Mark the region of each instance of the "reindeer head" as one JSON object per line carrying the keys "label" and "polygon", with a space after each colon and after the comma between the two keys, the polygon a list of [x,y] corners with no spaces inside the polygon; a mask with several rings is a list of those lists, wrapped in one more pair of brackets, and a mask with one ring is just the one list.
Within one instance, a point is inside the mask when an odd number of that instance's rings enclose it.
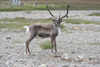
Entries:
{"label": "reindeer head", "polygon": [[52,21],[54,22],[55,26],[59,26],[62,21],[62,20],[64,17],[68,17],[68,10],[71,5],[68,3],[67,8],[67,13],[63,16],[61,18],[59,13],[59,18],[57,19],[51,12],[47,4],[46,5],[47,8],[52,17]]}

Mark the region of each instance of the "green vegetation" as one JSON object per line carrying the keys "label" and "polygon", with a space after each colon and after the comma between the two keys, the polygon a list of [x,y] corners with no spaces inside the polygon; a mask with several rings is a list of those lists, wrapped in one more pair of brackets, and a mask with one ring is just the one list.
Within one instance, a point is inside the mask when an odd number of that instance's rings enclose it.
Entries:
{"label": "green vegetation", "polygon": [[9,5],[7,5],[3,7],[0,7],[0,11],[17,11],[30,10],[34,10],[32,6],[33,5],[28,5],[16,6],[12,6],[6,7]]}
{"label": "green vegetation", "polygon": [[[50,19],[34,19],[36,20],[32,19],[26,19],[22,17],[18,18],[12,19],[4,18],[6,19],[0,19],[0,22],[4,22],[5,23],[0,23],[0,28],[4,28],[15,29],[23,29],[23,26],[28,25],[30,25],[36,23],[45,23],[52,22],[52,20]],[[82,24],[80,23],[87,24],[98,24],[100,23],[95,23],[92,21],[83,20],[79,19],[64,19],[63,21],[67,23],[78,24]],[[61,28],[62,29],[64,29],[64,25],[62,23]],[[15,22],[17,23],[12,23]],[[10,23],[7,23],[8,22]]]}
{"label": "green vegetation", "polygon": [[[21,17],[21,18],[10,19],[6,18],[4,19],[0,19],[0,22],[1,22],[1,21],[5,23],[0,23],[0,29],[1,28],[5,28],[14,29],[21,29],[24,28],[22,27],[26,25],[30,25],[34,23],[35,23],[39,22],[37,23],[42,23],[51,22],[51,20],[49,19],[44,20],[44,19],[35,20],[31,19],[26,19]],[[6,22],[10,22],[11,23],[6,23]],[[15,22],[17,23],[12,23]]]}
{"label": "green vegetation", "polygon": [[88,16],[100,16],[100,13],[93,13]]}
{"label": "green vegetation", "polygon": [[62,23],[61,25],[61,29],[64,29],[64,25]]}
{"label": "green vegetation", "polygon": [[31,23],[21,22],[19,23],[10,23],[6,24],[4,23],[0,23],[0,28],[4,28],[15,29],[20,29],[24,27],[22,26],[33,24]]}
{"label": "green vegetation", "polygon": [[24,42],[18,41],[14,41],[11,43],[22,43]]}
{"label": "green vegetation", "polygon": [[[45,6],[46,3],[50,5],[52,5],[50,9],[53,10],[66,10],[66,5],[68,2],[73,5],[71,7],[70,9],[73,10],[100,10],[100,0],[34,0],[36,1],[30,0],[22,0],[21,2],[21,6],[8,6],[9,0],[0,0],[0,11],[15,11],[30,10],[47,10]],[[33,7],[33,3],[36,3],[38,5],[35,7]]]}
{"label": "green vegetation", "polygon": [[69,34],[73,33],[66,30],[67,31],[64,33]]}
{"label": "green vegetation", "polygon": [[45,50],[47,49],[51,49],[51,45],[50,41],[46,41],[45,43],[40,44],[40,47]]}
{"label": "green vegetation", "polygon": [[[46,5],[44,4],[40,4],[35,7],[32,6],[34,5],[29,4],[27,5],[15,6],[11,6],[7,7],[9,5],[4,6],[6,7],[2,7],[0,5],[0,11],[18,11],[29,10],[27,11],[32,10],[47,10]],[[49,4],[50,7],[51,5],[50,9],[53,10],[66,10],[67,5],[65,4]]]}
{"label": "green vegetation", "polygon": [[79,24],[83,23],[84,24],[91,24],[95,22],[85,20],[77,19],[67,19],[63,21],[67,22],[66,23]]}
{"label": "green vegetation", "polygon": [[[36,7],[33,7],[33,1],[31,1],[29,2],[28,0],[27,3],[25,3],[24,5],[21,5],[21,6],[8,6],[8,4],[5,4],[6,5],[2,4],[2,5],[0,5],[0,11],[23,11],[23,10],[48,10],[46,9],[46,3],[48,3],[49,1],[46,1],[45,3],[43,3],[41,1],[39,1],[40,3],[37,3],[37,6]],[[83,3],[80,0],[77,0],[76,2],[75,1],[70,2],[73,5],[71,6],[70,10],[99,10],[100,9],[100,4],[99,3],[100,1],[99,2],[87,2],[87,1],[85,2],[83,1]],[[51,2],[49,4],[51,10],[66,10],[66,7],[67,7],[67,2],[64,2],[64,0],[63,1],[54,1],[54,2]],[[58,2],[58,3],[55,3]],[[65,0],[66,1],[66,0]],[[78,2],[77,1],[78,1]],[[4,3],[4,2],[3,2]],[[28,3],[28,4],[27,3]]]}
{"label": "green vegetation", "polygon": [[17,17],[14,19],[7,19],[9,18],[0,19],[0,21],[7,22],[15,22],[13,21],[18,22],[26,22],[30,20],[31,19],[26,19],[23,17]]}

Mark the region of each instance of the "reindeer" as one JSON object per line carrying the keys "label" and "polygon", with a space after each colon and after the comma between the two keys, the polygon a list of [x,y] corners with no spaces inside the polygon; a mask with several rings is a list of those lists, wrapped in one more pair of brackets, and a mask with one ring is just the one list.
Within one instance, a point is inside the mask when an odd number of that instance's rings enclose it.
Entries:
{"label": "reindeer", "polygon": [[68,10],[70,6],[70,4],[67,5],[67,12],[64,16],[60,17],[60,14],[58,20],[51,12],[47,4],[46,3],[46,7],[52,17],[52,19],[53,23],[36,23],[29,26],[25,26],[24,28],[27,28],[27,32],[31,33],[30,34],[30,37],[29,38],[26,42],[26,53],[27,55],[27,50],[30,55],[31,53],[29,49],[29,44],[34,38],[38,36],[44,38],[50,37],[51,39],[51,53],[53,53],[53,44],[55,48],[55,52],[57,52],[56,39],[57,35],[58,36],[60,28],[61,22],[64,17],[68,17]]}

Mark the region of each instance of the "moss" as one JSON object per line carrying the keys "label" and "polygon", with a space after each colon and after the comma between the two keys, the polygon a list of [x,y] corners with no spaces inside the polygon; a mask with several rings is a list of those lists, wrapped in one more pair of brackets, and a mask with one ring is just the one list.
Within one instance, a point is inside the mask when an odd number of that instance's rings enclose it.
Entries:
{"label": "moss", "polygon": [[18,41],[14,41],[11,43],[22,43],[24,42]]}
{"label": "moss", "polygon": [[51,45],[50,41],[47,41],[41,44],[40,43],[40,47],[44,50],[49,49],[51,49]]}
{"label": "moss", "polygon": [[79,24],[83,23],[84,24],[91,24],[95,22],[85,20],[77,19],[67,19],[63,21],[67,22],[66,23]]}
{"label": "moss", "polygon": [[93,13],[88,16],[100,16],[100,13]]}

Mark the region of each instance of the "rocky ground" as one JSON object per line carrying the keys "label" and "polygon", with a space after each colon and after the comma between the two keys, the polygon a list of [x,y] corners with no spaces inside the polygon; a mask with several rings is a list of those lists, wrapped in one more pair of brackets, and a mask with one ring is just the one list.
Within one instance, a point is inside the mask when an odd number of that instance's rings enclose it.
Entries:
{"label": "rocky ground", "polygon": [[38,66],[42,67],[43,64],[43,67],[49,66],[47,67],[60,67],[64,66],[77,67],[99,67],[100,65],[100,33],[100,25],[89,24],[64,24],[67,30],[63,32],[62,33],[61,35],[57,37],[57,45],[58,53],[53,55],[50,54],[50,49],[46,50],[42,50],[39,46],[38,44],[39,44],[48,40],[50,40],[49,38],[43,39],[35,39],[31,42],[30,46],[30,50],[32,54],[29,56],[24,55],[25,50],[25,46],[24,44],[28,37],[28,36],[29,35],[24,32],[0,32],[0,64],[1,67],[40,67]]}
{"label": "rocky ground", "polygon": [[65,27],[65,29],[66,30],[62,31],[61,35],[57,37],[57,46],[58,52],[59,53],[50,55],[50,49],[44,50],[41,49],[39,45],[39,44],[44,42],[46,41],[50,41],[50,39],[49,38],[43,39],[35,39],[31,42],[29,48],[30,46],[31,55],[29,56],[27,56],[23,53],[25,53],[25,42],[28,38],[29,37],[27,33],[19,31],[15,32],[0,31],[0,67],[100,67],[100,25],[90,24],[70,24],[63,23]]}
{"label": "rocky ground", "polygon": [[[48,11],[20,11],[16,12],[0,12],[0,16],[1,14],[0,19],[7,18],[14,19],[12,18],[21,17],[23,18],[23,17],[27,19],[44,19],[51,18],[51,16]],[[76,10],[72,11],[70,10],[68,15],[69,17],[69,19],[82,19],[92,21],[100,21],[100,17],[96,16],[88,16],[89,14],[94,13],[100,13],[100,10],[82,10],[74,11]],[[61,13],[61,16],[64,16],[66,13],[67,12],[63,10],[62,12],[61,10],[57,11],[59,10],[55,11],[57,10],[51,12],[55,15],[53,16],[59,17],[59,13]]]}

